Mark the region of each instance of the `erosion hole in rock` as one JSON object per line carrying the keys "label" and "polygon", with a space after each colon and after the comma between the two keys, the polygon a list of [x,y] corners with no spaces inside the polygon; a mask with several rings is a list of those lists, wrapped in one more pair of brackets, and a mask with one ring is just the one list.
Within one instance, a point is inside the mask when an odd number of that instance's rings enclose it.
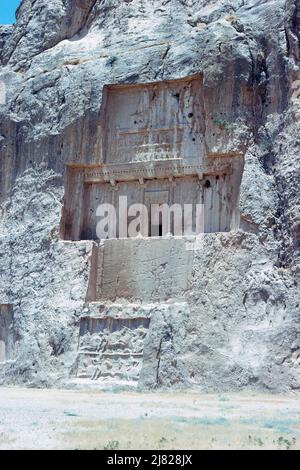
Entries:
{"label": "erosion hole in rock", "polygon": [[[184,212],[184,205],[202,205],[204,217],[202,232],[225,232],[239,228],[239,192],[244,158],[240,155],[224,154],[207,154],[205,135],[207,126],[202,79],[201,75],[183,79],[146,84],[122,85],[106,85],[103,91],[103,101],[99,121],[101,131],[99,136],[102,151],[94,157],[94,162],[89,164],[68,164],[66,174],[65,200],[61,228],[61,237],[66,240],[99,240],[97,225],[104,215],[97,213],[97,209],[105,204],[111,205],[116,212],[116,221],[114,229],[108,232],[106,238],[127,238],[131,218],[127,218],[126,227],[120,223],[120,211],[125,211],[120,198],[126,199],[127,209],[135,204],[143,204],[149,213],[152,204],[180,205]],[[196,214],[190,226],[194,229],[197,224]],[[147,234],[144,230],[142,236],[151,236],[150,226]],[[161,230],[158,223],[155,232],[159,236]],[[174,226],[170,225],[169,233],[174,234]],[[184,217],[182,217],[182,232],[184,232]],[[105,212],[111,224],[111,215]]]}

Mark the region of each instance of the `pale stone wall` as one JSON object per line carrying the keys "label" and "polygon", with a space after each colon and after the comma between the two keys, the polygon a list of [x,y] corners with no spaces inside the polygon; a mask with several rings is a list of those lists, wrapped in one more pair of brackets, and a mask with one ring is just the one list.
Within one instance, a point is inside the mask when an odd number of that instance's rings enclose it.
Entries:
{"label": "pale stone wall", "polygon": [[121,299],[145,302],[160,301],[175,298],[180,298],[189,287],[194,253],[186,249],[188,242],[183,238],[175,238],[165,239],[150,238],[137,240],[131,239],[108,240],[99,248],[98,257],[98,269],[101,274],[97,279],[97,291],[95,301],[109,300],[113,301]]}

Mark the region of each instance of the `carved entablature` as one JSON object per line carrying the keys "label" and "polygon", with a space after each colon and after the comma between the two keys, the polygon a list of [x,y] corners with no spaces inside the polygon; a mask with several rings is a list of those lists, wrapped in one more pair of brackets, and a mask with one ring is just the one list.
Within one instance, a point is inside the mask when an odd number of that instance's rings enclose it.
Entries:
{"label": "carved entablature", "polygon": [[203,175],[226,174],[231,174],[232,170],[231,164],[227,162],[214,161],[212,165],[191,164],[185,163],[183,159],[169,159],[168,161],[164,160],[152,162],[129,162],[118,165],[112,164],[102,165],[98,167],[88,168],[84,168],[84,183],[91,184],[115,181],[131,181],[143,179],[164,178],[191,176],[197,176],[202,179]]}

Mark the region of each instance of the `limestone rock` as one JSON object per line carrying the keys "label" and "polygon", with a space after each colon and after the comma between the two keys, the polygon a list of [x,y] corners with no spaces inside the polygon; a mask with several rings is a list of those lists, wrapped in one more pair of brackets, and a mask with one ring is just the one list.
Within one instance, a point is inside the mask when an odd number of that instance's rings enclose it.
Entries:
{"label": "limestone rock", "polygon": [[[105,354],[105,374],[138,382],[141,388],[180,388],[193,387],[208,390],[270,389],[276,391],[300,389],[299,349],[300,215],[299,207],[300,181],[300,0],[54,0],[23,0],[18,10],[16,26],[0,26],[0,305],[1,345],[0,382],[45,386],[72,386],[80,376],[101,377],[101,354]],[[201,99],[197,113],[203,163],[215,161],[218,169],[227,161],[232,165],[230,223],[226,233],[215,228],[196,240],[171,239],[158,247],[149,239],[108,241],[99,246],[92,235],[65,236],[70,223],[83,213],[78,199],[83,183],[78,168],[102,168],[106,163],[102,154],[106,120],[105,108],[107,86],[129,87],[191,79],[199,79]],[[81,347],[79,341],[82,318],[95,318],[101,334],[89,324]],[[130,364],[114,357],[109,363],[110,353],[122,354],[119,336],[124,337]],[[141,337],[137,334],[133,318],[151,318],[147,328],[139,323]],[[79,359],[86,349],[98,358],[94,364]],[[111,331],[115,341],[105,353],[103,343]],[[103,320],[125,317],[125,323]],[[143,350],[143,360],[131,359]],[[138,181],[142,186],[145,176],[144,172]],[[75,179],[70,179],[70,171],[76,172]],[[212,172],[213,165],[209,164],[205,171]],[[164,109],[176,109],[168,103]]]}

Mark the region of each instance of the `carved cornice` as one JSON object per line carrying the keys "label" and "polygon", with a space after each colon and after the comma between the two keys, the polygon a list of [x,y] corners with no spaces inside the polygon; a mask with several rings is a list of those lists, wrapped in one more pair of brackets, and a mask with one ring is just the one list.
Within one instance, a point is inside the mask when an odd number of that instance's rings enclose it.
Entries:
{"label": "carved cornice", "polygon": [[216,161],[209,165],[198,164],[186,162],[181,159],[170,159],[166,161],[131,162],[119,164],[105,164],[91,168],[87,167],[83,169],[84,173],[84,182],[88,184],[105,182],[138,181],[143,181],[148,179],[161,178],[172,178],[188,176],[197,176],[201,179],[205,175],[230,174],[232,170],[230,163]]}

